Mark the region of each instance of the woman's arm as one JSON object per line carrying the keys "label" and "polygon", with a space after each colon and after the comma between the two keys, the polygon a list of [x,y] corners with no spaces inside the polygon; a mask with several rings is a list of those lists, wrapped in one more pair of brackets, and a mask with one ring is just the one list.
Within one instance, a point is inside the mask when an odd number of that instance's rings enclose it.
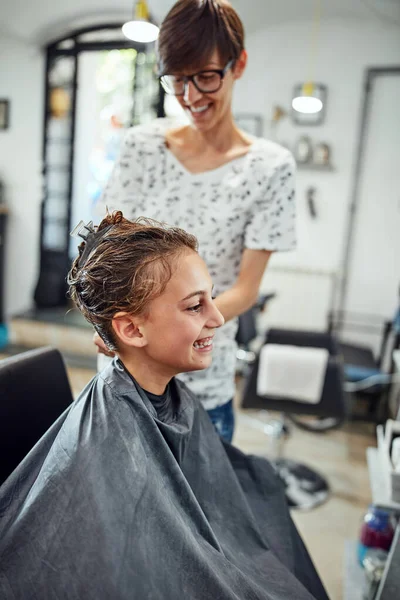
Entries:
{"label": "woman's arm", "polygon": [[296,237],[295,224],[296,216],[294,199],[295,195],[295,161],[288,151],[281,149],[276,163],[271,175],[266,176],[268,163],[261,160],[256,161],[257,170],[253,175],[254,181],[258,181],[260,186],[253,203],[251,218],[246,227],[244,240],[245,248],[242,255],[239,275],[235,284],[216,298],[216,305],[227,321],[245,312],[253,306],[257,301],[261,281],[271,255],[275,251],[291,250],[295,248]]}
{"label": "woman's arm", "polygon": [[265,250],[259,250],[245,249],[242,256],[240,272],[236,282],[233,287],[219,295],[214,302],[227,322],[250,309],[257,301],[261,281],[272,252]]}

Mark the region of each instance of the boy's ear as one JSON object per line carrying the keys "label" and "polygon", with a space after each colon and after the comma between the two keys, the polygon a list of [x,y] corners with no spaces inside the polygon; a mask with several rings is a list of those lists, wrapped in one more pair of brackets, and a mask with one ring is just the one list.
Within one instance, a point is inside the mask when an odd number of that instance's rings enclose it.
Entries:
{"label": "boy's ear", "polygon": [[144,320],[125,312],[120,312],[115,314],[112,320],[112,327],[117,337],[124,345],[139,348],[143,347],[147,344],[147,340],[144,334],[142,326]]}
{"label": "boy's ear", "polygon": [[247,63],[248,56],[247,51],[243,49],[238,59],[237,59],[233,69],[233,75],[235,80],[241,78],[245,70]]}

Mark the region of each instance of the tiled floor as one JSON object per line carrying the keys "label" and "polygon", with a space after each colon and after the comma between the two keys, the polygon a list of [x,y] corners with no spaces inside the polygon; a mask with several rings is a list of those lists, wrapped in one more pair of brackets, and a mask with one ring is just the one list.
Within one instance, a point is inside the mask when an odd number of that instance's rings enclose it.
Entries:
{"label": "tiled floor", "polygon": [[[375,445],[375,439],[372,425],[352,423],[347,425],[341,429],[324,434],[312,434],[293,427],[289,438],[285,443],[284,452],[285,456],[301,461],[321,472],[328,479],[332,492],[331,496],[325,504],[309,512],[292,511],[293,518],[308,548],[327,590],[331,600],[342,600],[344,547],[346,540],[357,540],[362,517],[370,501],[370,493],[365,451],[368,446]],[[249,426],[241,417],[242,412],[236,406],[237,424],[234,443],[245,452],[265,455],[268,448],[268,440],[262,432]],[[89,370],[69,369],[70,380],[75,394],[88,382],[94,372]],[[258,418],[260,414],[246,410],[246,414]]]}
{"label": "tiled floor", "polygon": [[[293,427],[290,437],[285,444],[284,455],[289,458],[294,458],[314,468],[326,477],[331,487],[332,493],[330,499],[320,507],[307,512],[292,511],[292,515],[297,526],[300,531],[332,600],[342,600],[344,546],[346,540],[357,540],[363,514],[370,500],[369,484],[365,453],[367,446],[374,445],[374,438],[370,427],[351,424],[340,430],[324,434],[312,434]],[[265,435],[240,422],[240,412],[234,443],[245,451],[263,454],[266,447]]]}

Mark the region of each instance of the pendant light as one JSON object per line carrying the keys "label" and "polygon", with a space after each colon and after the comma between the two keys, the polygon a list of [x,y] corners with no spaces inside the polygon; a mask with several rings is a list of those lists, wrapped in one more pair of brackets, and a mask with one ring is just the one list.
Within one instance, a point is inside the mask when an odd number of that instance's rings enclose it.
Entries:
{"label": "pendant light", "polygon": [[320,112],[323,108],[323,104],[322,100],[315,95],[315,85],[311,82],[307,82],[302,86],[301,95],[300,95],[292,99],[292,106],[294,110],[301,113],[308,114],[312,114]]}
{"label": "pendant light", "polygon": [[311,48],[311,56],[310,79],[302,86],[300,94],[292,100],[292,106],[295,111],[305,114],[312,114],[320,112],[323,107],[323,103],[316,92],[312,77],[315,65],[320,25],[321,0],[315,0],[314,21]]}
{"label": "pendant light", "polygon": [[133,13],[133,20],[126,22],[122,27],[123,34],[129,39],[141,43],[149,43],[157,40],[159,33],[159,29],[155,24],[150,22],[150,14],[146,0],[136,0]]}

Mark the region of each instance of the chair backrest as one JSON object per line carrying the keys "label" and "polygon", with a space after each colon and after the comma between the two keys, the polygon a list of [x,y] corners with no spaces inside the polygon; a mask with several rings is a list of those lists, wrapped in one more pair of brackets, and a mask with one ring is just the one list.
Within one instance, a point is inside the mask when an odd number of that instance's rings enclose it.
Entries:
{"label": "chair backrest", "polygon": [[239,316],[238,323],[238,328],[236,336],[236,341],[239,346],[246,346],[252,341],[256,338],[257,334],[256,323],[256,312],[254,308],[252,308],[247,311]]}
{"label": "chair backrest", "polygon": [[256,320],[257,314],[264,311],[270,301],[274,299],[276,295],[275,292],[259,296],[256,304],[247,311],[238,316],[238,328],[236,336],[236,341],[239,346],[246,347],[257,337],[258,333]]}
{"label": "chair backrest", "polygon": [[[360,366],[365,366],[366,361],[369,367],[373,362],[372,368],[385,372],[393,372],[393,367],[392,358],[393,350],[400,348],[400,306],[398,306],[394,315],[393,319],[387,320],[377,315],[339,311],[330,313],[328,331],[335,334],[340,335],[343,328],[359,333],[380,336],[380,342],[379,349],[374,350],[370,345],[361,344],[358,342],[353,343],[349,340],[349,336],[346,337],[346,342],[341,345],[347,349],[349,356],[345,356],[345,360],[350,359],[351,363]],[[370,357],[366,357],[368,352],[372,357],[372,362]],[[354,348],[354,353],[351,352],[351,348]]]}
{"label": "chair backrest", "polygon": [[6,479],[47,430],[72,402],[73,398],[62,356],[58,350],[50,348],[43,348],[26,352],[0,361],[0,484]]}
{"label": "chair backrest", "polygon": [[265,343],[294,345],[304,347],[326,348],[329,352],[330,358],[328,362],[321,400],[318,404],[309,404],[291,399],[273,396],[260,396],[257,392],[257,382],[259,363],[259,355],[253,366],[244,388],[242,403],[243,408],[275,410],[289,414],[312,415],[324,417],[345,418],[347,410],[343,388],[343,370],[341,358],[338,352],[338,347],[335,339],[331,334],[317,332],[277,329],[270,329],[266,336]]}

